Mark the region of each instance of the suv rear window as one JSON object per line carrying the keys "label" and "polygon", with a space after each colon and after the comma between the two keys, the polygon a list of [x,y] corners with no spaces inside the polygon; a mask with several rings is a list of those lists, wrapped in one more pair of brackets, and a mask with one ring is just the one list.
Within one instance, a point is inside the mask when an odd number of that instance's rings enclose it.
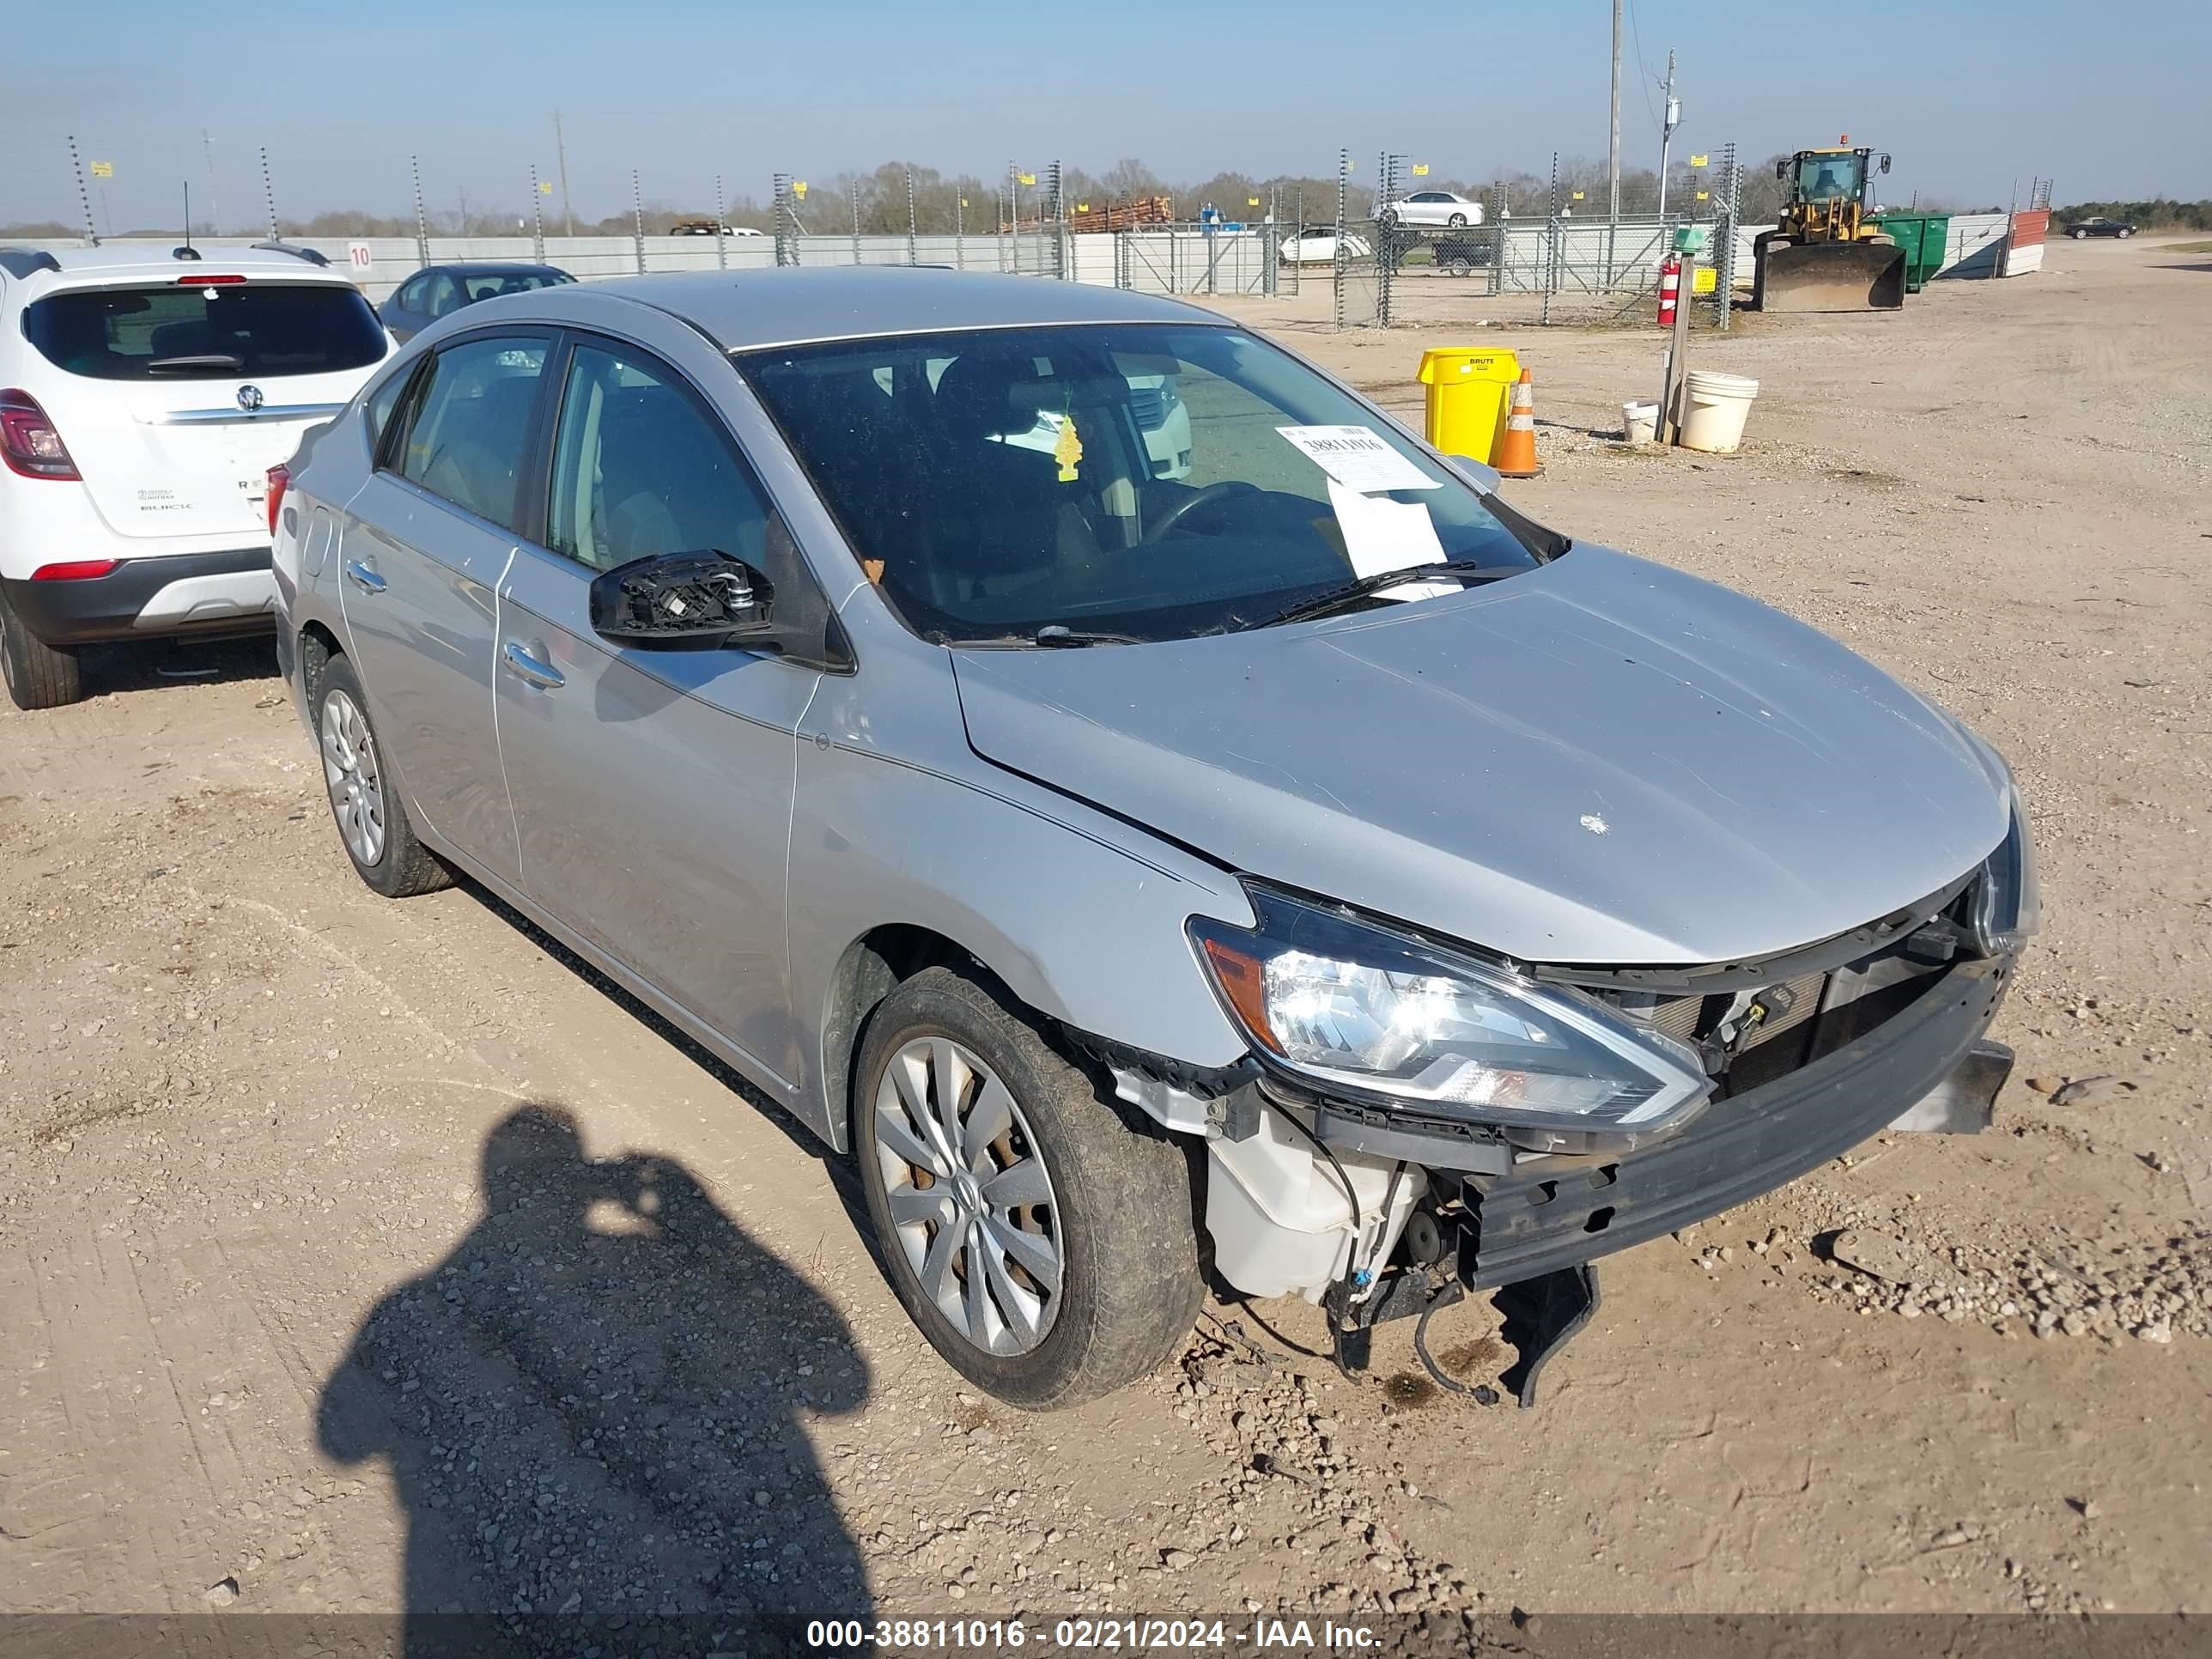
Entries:
{"label": "suv rear window", "polygon": [[251,282],[210,287],[178,285],[80,289],[48,295],[26,308],[22,326],[31,343],[52,364],[69,373],[101,380],[148,381],[230,379],[244,374],[259,378],[343,371],[380,362],[387,349],[386,337],[373,310],[356,289],[344,285]]}

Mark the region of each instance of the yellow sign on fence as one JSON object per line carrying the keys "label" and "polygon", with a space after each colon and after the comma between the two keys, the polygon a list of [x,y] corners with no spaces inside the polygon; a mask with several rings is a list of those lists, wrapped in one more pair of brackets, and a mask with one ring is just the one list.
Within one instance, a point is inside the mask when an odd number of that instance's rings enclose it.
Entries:
{"label": "yellow sign on fence", "polygon": [[1701,168],[1708,166],[1708,156],[1704,154],[1694,154],[1689,157],[1688,165],[1694,168]]}
{"label": "yellow sign on fence", "polygon": [[1427,176],[1430,172],[1430,166],[1425,163],[1415,163],[1411,169],[1414,176]]}
{"label": "yellow sign on fence", "polygon": [[1571,199],[1575,201],[1582,201],[1585,199],[1585,194],[1583,191],[1577,190],[1571,192]]}
{"label": "yellow sign on fence", "polygon": [[553,193],[553,184],[548,180],[540,180],[538,187],[540,194],[549,196]]}
{"label": "yellow sign on fence", "polygon": [[793,181],[793,192],[798,198],[804,199],[807,193],[808,188],[806,181],[801,179]]}
{"label": "yellow sign on fence", "polygon": [[1036,176],[1032,173],[1020,173],[1018,177],[1018,182],[1022,185],[1027,186],[1032,186],[1036,183]]}
{"label": "yellow sign on fence", "polygon": [[1254,195],[1254,197],[1248,197],[1247,206],[1255,208],[1261,206],[1261,198]]}
{"label": "yellow sign on fence", "polygon": [[94,161],[90,163],[90,172],[92,176],[97,179],[108,179],[112,177],[114,170],[112,162],[101,161]]}

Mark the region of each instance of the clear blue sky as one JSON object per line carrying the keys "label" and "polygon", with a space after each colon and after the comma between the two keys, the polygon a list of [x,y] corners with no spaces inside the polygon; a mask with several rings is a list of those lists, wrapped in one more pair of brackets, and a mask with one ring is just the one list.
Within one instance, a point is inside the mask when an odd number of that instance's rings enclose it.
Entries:
{"label": "clear blue sky", "polygon": [[[212,135],[221,210],[234,225],[259,205],[257,146],[269,146],[281,208],[292,217],[336,206],[407,211],[409,153],[420,152],[432,204],[526,208],[528,166],[553,173],[552,107],[562,107],[576,211],[589,219],[626,207],[633,164],[651,201],[704,204],[718,170],[732,191],[766,198],[774,171],[822,177],[896,158],[987,174],[1058,158],[1096,171],[1134,155],[1171,180],[1196,181],[1223,169],[1327,173],[1346,144],[1365,178],[1385,145],[1455,176],[1547,167],[1551,150],[1601,157],[1606,149],[1609,0],[1501,0],[1390,8],[1311,0],[1232,6],[1129,0],[1104,4],[665,0],[547,0],[544,3],[109,0],[18,7],[0,50],[0,106],[9,112],[0,220],[76,217],[64,136],[116,167],[107,204],[114,225],[174,220],[179,183],[190,177],[198,212],[208,179],[198,135]],[[2212,196],[2212,4],[2204,0],[1635,0],[1624,69],[1623,150],[1631,161],[1656,161],[1654,80],[1675,47],[1689,149],[1737,141],[1749,159],[1850,135],[1896,155],[1888,189],[2002,203],[2033,174],[2056,176],[2057,198]]]}

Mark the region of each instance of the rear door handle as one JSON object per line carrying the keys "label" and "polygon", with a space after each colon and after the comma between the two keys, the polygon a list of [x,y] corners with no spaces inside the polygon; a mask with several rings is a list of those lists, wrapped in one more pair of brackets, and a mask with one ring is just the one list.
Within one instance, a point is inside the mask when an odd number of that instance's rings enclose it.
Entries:
{"label": "rear door handle", "polygon": [[364,592],[371,595],[380,594],[386,590],[388,584],[368,562],[356,559],[344,561],[343,568],[346,577]]}
{"label": "rear door handle", "polygon": [[507,671],[530,684],[543,689],[556,689],[565,684],[565,677],[555,665],[536,655],[527,647],[518,642],[510,641],[502,645],[502,653]]}

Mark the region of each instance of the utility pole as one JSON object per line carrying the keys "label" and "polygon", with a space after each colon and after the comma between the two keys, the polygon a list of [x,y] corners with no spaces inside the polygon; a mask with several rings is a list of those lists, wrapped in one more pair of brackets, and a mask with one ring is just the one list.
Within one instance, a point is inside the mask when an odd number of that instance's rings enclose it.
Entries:
{"label": "utility pole", "polygon": [[202,135],[204,155],[209,175],[209,193],[213,234],[218,238],[222,234],[222,220],[216,188],[216,171],[212,155],[211,137],[204,128]]}
{"label": "utility pole", "polygon": [[568,179],[566,169],[564,148],[560,112],[556,108],[553,112],[556,149],[556,163],[562,193],[564,222],[564,234],[572,238],[575,234]]}
{"label": "utility pole", "polygon": [[1622,48],[1623,0],[1612,0],[1612,47],[1610,87],[1610,135],[1608,157],[1610,220],[1617,222],[1620,215],[1620,82]]}
{"label": "utility pole", "polygon": [[1680,119],[1680,102],[1674,94],[1675,52],[1671,48],[1668,52],[1667,76],[1662,84],[1663,100],[1662,140],[1658,191],[1658,215],[1664,219],[1672,137]]}

